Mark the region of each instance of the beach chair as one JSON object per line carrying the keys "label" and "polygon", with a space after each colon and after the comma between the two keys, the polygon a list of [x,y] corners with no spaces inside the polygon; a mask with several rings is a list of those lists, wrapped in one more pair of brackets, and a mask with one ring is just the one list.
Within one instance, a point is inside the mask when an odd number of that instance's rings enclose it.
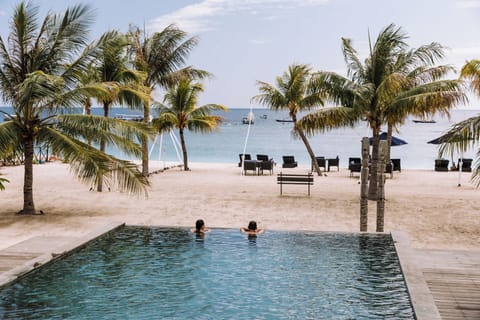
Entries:
{"label": "beach chair", "polygon": [[445,159],[436,159],[435,161],[435,165],[434,170],[437,171],[448,171],[448,168],[449,160]]}
{"label": "beach chair", "polygon": [[338,156],[335,158],[331,158],[327,159],[328,167],[327,171],[330,172],[330,167],[337,167],[337,171],[339,171],[339,158]]}
{"label": "beach chair", "polygon": [[353,173],[356,172],[361,172],[361,158],[355,157],[350,157],[349,160],[349,164],[348,168],[350,171],[350,177],[353,177]]}
{"label": "beach chair", "polygon": [[[326,166],[326,161],[325,157],[321,156],[319,157],[315,157],[316,160],[319,167],[319,168],[323,168],[324,172],[325,172],[327,167]],[[314,164],[312,161],[311,167],[311,171],[315,170],[314,169]]]}
{"label": "beach chair", "polygon": [[471,172],[472,170],[471,166],[472,162],[472,159],[470,158],[464,158],[462,159],[458,159],[458,163],[457,168],[460,168],[460,162],[462,162],[462,172]]}
{"label": "beach chair", "polygon": [[244,156],[244,160],[251,160],[251,155],[249,154],[239,154],[239,158],[240,160],[238,164],[238,167],[241,167],[242,165],[242,156]]}
{"label": "beach chair", "polygon": [[267,155],[261,154],[257,154],[256,156],[258,163],[259,172],[263,173],[264,170],[268,170],[270,173],[270,175],[273,174],[274,160]]}
{"label": "beach chair", "polygon": [[393,165],[393,171],[397,171],[401,172],[401,159],[391,159],[391,161]]}
{"label": "beach chair", "polygon": [[282,168],[294,168],[298,166],[298,164],[295,160],[294,156],[283,156],[283,161]]}
{"label": "beach chair", "polygon": [[247,175],[247,171],[253,171],[254,176],[255,175],[258,175],[258,166],[259,162],[255,160],[244,160],[243,165],[243,169],[244,175]]}

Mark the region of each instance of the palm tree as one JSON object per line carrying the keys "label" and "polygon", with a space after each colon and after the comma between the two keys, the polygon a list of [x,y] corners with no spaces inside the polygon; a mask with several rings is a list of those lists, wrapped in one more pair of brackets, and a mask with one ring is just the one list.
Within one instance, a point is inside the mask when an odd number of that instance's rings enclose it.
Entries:
{"label": "palm tree", "polygon": [[15,9],[10,23],[9,48],[0,36],[0,87],[3,100],[12,106],[14,115],[5,114],[7,120],[0,124],[0,156],[13,150],[24,155],[24,168],[23,209],[18,213],[27,214],[36,214],[33,195],[33,160],[35,144],[48,144],[54,153],[63,157],[65,161],[69,162],[74,172],[83,182],[90,183],[96,180],[99,172],[112,183],[116,183],[124,190],[135,193],[145,192],[148,182],[132,163],[120,160],[97,150],[88,145],[84,141],[96,137],[115,142],[125,150],[132,152],[139,150],[130,140],[147,132],[144,127],[122,123],[93,116],[89,117],[71,113],[71,108],[81,103],[85,96],[95,91],[103,91],[99,88],[79,86],[79,77],[91,62],[97,49],[96,45],[86,46],[87,31],[92,21],[92,13],[88,6],[80,5],[69,8],[62,14],[48,14],[40,26],[38,22],[38,8],[27,2],[21,2]]}
{"label": "palm tree", "polygon": [[297,116],[298,112],[310,110],[323,104],[323,96],[317,91],[313,90],[310,66],[299,64],[292,64],[289,68],[282,76],[276,78],[276,87],[266,82],[256,81],[261,94],[254,96],[252,99],[276,111],[281,110],[289,110],[289,115],[293,122],[293,132],[301,138],[305,146],[318,175],[322,175],[320,169],[316,160],[315,155],[302,128],[297,122]]}
{"label": "palm tree", "polygon": [[199,83],[195,83],[189,77],[185,77],[176,83],[169,86],[169,88],[164,97],[164,105],[160,105],[159,116],[153,120],[153,126],[160,132],[166,132],[176,128],[179,132],[180,139],[183,156],[184,170],[189,171],[188,162],[187,151],[184,134],[185,130],[205,133],[210,132],[216,129],[223,119],[219,116],[211,115],[211,111],[227,111],[227,107],[217,104],[209,104],[197,107],[198,100],[198,96],[203,90],[203,86]]}
{"label": "palm tree", "polygon": [[[152,93],[157,87],[166,88],[180,77],[184,76],[188,76],[192,78],[202,79],[211,75],[207,72],[202,70],[195,69],[189,66],[185,66],[186,60],[191,51],[198,43],[197,37],[187,38],[187,34],[183,31],[172,25],[170,25],[160,32],[155,32],[150,38],[136,26],[132,26],[128,35],[130,39],[131,50],[133,57],[133,62],[136,70],[143,72],[146,75],[143,81],[143,86],[147,87]],[[149,174],[148,139],[142,139],[142,173],[146,176]],[[145,101],[143,106],[144,116],[144,122],[149,123],[151,116],[151,107],[149,101]]]}
{"label": "palm tree", "polygon": [[[150,92],[149,88],[142,86],[143,79],[145,75],[142,73],[128,68],[128,60],[127,51],[129,44],[128,40],[126,36],[116,31],[109,31],[104,34],[99,41],[101,44],[101,50],[97,60],[95,61],[97,72],[97,80],[101,82],[107,93],[97,99],[102,104],[104,117],[108,117],[110,108],[115,104],[126,105],[132,108],[140,108],[144,102],[149,103],[150,97]],[[102,175],[99,175],[97,191],[102,193],[103,187]],[[105,151],[107,141],[103,139],[100,142],[100,151]],[[142,141],[146,137],[140,137]]]}
{"label": "palm tree", "polygon": [[363,64],[354,48],[350,39],[342,39],[343,46],[342,51],[347,64],[347,77],[330,72],[319,72],[314,76],[315,90],[320,91],[327,95],[329,101],[342,107],[327,108],[308,115],[301,119],[300,124],[309,133],[331,129],[337,127],[354,125],[362,119],[366,119],[372,131],[373,136],[371,173],[369,183],[369,199],[377,199],[377,167],[379,156],[379,137],[383,123],[391,124],[400,123],[408,114],[429,113],[435,110],[447,110],[457,103],[466,100],[460,82],[456,80],[438,80],[449,67],[428,68],[441,54],[441,48],[436,44],[423,47],[415,51],[408,51],[405,41],[407,37],[401,29],[392,24],[381,31],[373,45],[370,42],[370,52]]}
{"label": "palm tree", "polygon": [[[451,129],[447,133],[442,136],[446,138],[445,143],[442,143],[439,150],[441,156],[447,153],[452,154],[456,152],[464,153],[469,148],[477,147],[480,141],[480,114],[462,121],[453,125]],[[465,63],[460,72],[460,78],[468,81],[471,88],[475,95],[480,96],[480,60],[474,59]],[[480,154],[480,150],[477,151],[477,157],[472,174],[472,181],[476,187],[480,187],[480,160],[478,157]]]}
{"label": "palm tree", "polygon": [[10,181],[8,180],[0,177],[0,191],[6,190],[5,189],[4,183],[8,183]]}

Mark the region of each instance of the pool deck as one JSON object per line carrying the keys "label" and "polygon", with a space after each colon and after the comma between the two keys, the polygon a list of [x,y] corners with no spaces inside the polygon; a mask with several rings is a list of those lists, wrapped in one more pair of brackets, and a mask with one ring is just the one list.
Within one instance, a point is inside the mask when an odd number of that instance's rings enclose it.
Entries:
{"label": "pool deck", "polygon": [[[424,250],[411,248],[407,235],[402,232],[392,232],[392,234],[405,278],[417,320],[454,319],[480,319],[480,251]],[[31,238],[0,251],[0,288],[39,267],[48,263],[65,254],[78,249],[99,237],[124,225],[124,223],[112,222],[82,237],[62,237],[40,236]]]}

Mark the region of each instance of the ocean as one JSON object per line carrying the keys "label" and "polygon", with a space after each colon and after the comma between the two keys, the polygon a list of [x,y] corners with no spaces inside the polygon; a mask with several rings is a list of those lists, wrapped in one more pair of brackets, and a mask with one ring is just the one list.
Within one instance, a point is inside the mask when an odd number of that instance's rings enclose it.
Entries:
{"label": "ocean", "polygon": [[[250,110],[246,108],[237,108],[217,114],[223,116],[225,120],[217,131],[207,134],[187,132],[185,136],[189,162],[226,163],[235,164],[239,162],[239,154],[243,152],[251,154],[253,158],[258,154],[267,154],[281,165],[283,155],[293,155],[300,166],[309,166],[310,162],[308,154],[302,141],[292,136],[292,123],[275,121],[288,119],[288,111],[277,112],[266,109],[253,109],[254,117],[254,125],[242,124],[242,119],[248,116]],[[407,119],[394,135],[406,141],[406,145],[391,147],[391,158],[401,158],[402,168],[411,169],[434,169],[434,161],[438,156],[438,146],[426,143],[441,135],[457,122],[479,114],[480,110],[470,110],[456,109],[451,111],[451,119],[438,115],[434,117],[435,123],[413,123],[414,118]],[[348,157],[361,157],[361,137],[371,137],[371,131],[365,121],[353,128],[340,128],[309,137],[309,141],[316,156],[323,156],[327,158],[340,157],[340,167],[348,167]],[[180,163],[181,149],[174,141],[178,140],[178,133],[174,131],[173,135],[167,134],[157,137],[156,141],[151,143],[151,151],[150,160]],[[142,114],[138,111],[132,111],[122,108],[112,108],[110,113],[112,117],[118,114]],[[107,151],[121,158],[129,158],[110,147]],[[474,158],[476,150],[470,150],[464,154],[464,158]],[[0,107],[0,110],[8,113],[12,112],[10,107]],[[93,112],[97,114],[102,114],[102,109],[94,107]],[[461,155],[454,155],[455,163]],[[443,157],[451,161],[451,155]]]}

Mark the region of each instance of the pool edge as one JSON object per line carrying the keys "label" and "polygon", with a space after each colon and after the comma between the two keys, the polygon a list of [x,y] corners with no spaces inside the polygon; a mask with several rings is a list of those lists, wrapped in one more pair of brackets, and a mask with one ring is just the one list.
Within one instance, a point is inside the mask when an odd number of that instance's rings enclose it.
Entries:
{"label": "pool edge", "polygon": [[405,281],[416,320],[441,320],[440,314],[435,304],[433,296],[428,287],[422,271],[415,262],[415,255],[411,248],[409,239],[407,233],[402,231],[392,231],[391,234]]}
{"label": "pool edge", "polygon": [[112,222],[98,228],[55,249],[40,255],[0,274],[0,289],[1,289],[38,268],[53,262],[55,260],[70,254],[82,248],[98,238],[104,235],[114,231],[126,225],[124,222]]}

